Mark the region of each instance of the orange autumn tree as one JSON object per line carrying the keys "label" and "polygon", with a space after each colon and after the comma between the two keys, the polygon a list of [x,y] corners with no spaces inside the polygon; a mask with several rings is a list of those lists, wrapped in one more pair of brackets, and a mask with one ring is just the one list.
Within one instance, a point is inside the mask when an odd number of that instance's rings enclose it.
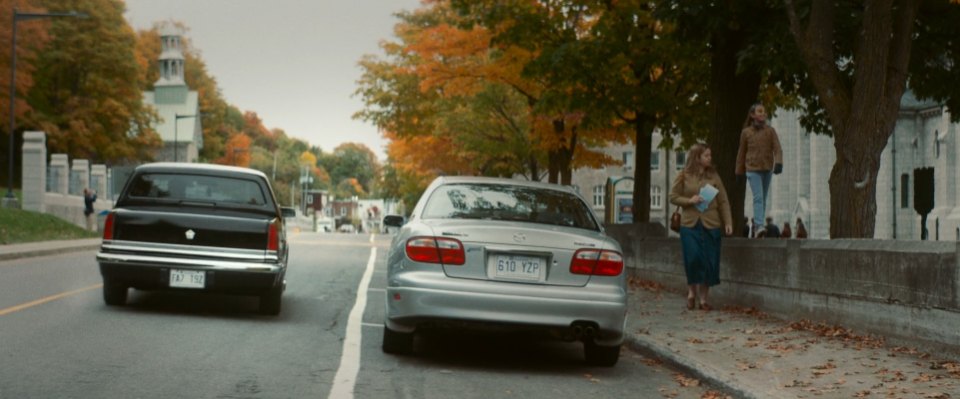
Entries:
{"label": "orange autumn tree", "polygon": [[215,162],[219,164],[248,167],[250,163],[251,140],[246,134],[240,133],[234,133],[226,142],[224,155]]}
{"label": "orange autumn tree", "polygon": [[[526,68],[538,55],[539,49],[535,46],[524,47],[493,41],[497,34],[517,21],[507,20],[489,29],[479,24],[472,24],[451,11],[449,1],[434,1],[407,19],[408,24],[405,50],[420,60],[413,69],[420,79],[420,91],[437,91],[442,98],[463,98],[472,103],[478,102],[478,96],[496,86],[506,86],[521,100],[513,104],[514,108],[521,107],[525,125],[524,140],[517,141],[518,147],[532,153],[525,157],[533,179],[539,179],[537,158],[546,160],[550,182],[570,184],[573,169],[582,166],[602,166],[616,161],[589,148],[604,145],[610,141],[625,142],[627,137],[623,132],[604,123],[591,126],[585,123],[584,112],[563,99],[569,97],[566,89],[552,85],[546,79],[528,74]],[[503,107],[493,107],[495,116],[503,116]],[[492,140],[493,145],[503,145],[504,139]],[[569,29],[580,30],[585,28],[574,24]],[[583,25],[587,19],[575,21]],[[518,124],[514,122],[511,127],[516,128]]]}

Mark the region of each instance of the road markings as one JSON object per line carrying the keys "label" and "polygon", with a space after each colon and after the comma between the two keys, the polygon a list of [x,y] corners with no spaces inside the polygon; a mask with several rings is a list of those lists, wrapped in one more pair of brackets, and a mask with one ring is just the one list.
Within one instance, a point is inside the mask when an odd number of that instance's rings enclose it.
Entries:
{"label": "road markings", "polygon": [[0,316],[12,313],[28,308],[46,303],[83,292],[95,289],[98,289],[102,287],[102,283],[91,286],[50,296],[39,299],[4,309],[0,309]]}
{"label": "road markings", "polygon": [[366,305],[368,288],[374,267],[376,256],[376,246],[371,251],[366,269],[359,284],[356,301],[349,315],[345,335],[340,364],[334,379],[329,398],[338,399],[344,398],[349,399],[353,398],[355,384],[359,369],[360,361],[362,317]]}

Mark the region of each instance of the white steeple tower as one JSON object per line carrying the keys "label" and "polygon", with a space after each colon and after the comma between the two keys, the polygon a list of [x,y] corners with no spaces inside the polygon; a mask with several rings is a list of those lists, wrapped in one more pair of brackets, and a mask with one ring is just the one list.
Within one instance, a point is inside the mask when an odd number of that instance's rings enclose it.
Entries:
{"label": "white steeple tower", "polygon": [[156,104],[176,104],[185,102],[188,89],[184,77],[184,57],[181,46],[181,34],[177,28],[171,24],[167,23],[160,28],[161,52],[158,60],[159,78],[154,85]]}

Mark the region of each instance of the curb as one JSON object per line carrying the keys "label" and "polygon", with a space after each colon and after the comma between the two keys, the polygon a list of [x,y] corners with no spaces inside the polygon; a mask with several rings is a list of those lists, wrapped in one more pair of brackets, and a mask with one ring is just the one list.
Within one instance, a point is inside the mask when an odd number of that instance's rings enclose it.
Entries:
{"label": "curb", "polygon": [[[65,253],[98,249],[101,244],[97,243],[95,244],[84,244],[60,246],[49,248],[32,249],[6,253],[0,252],[0,261],[4,261],[25,258],[61,254]],[[2,251],[2,247],[0,247],[0,251]]]}
{"label": "curb", "polygon": [[771,397],[767,395],[761,395],[744,386],[734,379],[725,376],[721,371],[677,354],[670,349],[644,337],[640,334],[628,334],[625,340],[628,348],[645,356],[661,360],[669,366],[703,381],[712,386],[726,393],[738,398],[757,399]]}

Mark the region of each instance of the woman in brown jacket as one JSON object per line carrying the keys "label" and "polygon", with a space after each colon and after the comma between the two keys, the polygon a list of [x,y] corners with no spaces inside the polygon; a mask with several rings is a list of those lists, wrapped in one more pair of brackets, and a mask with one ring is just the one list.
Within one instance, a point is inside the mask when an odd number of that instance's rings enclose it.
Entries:
{"label": "woman in brown jacket", "polygon": [[782,151],[776,131],[766,123],[766,113],[763,104],[754,104],[748,112],[741,134],[735,172],[739,180],[744,174],[753,196],[754,231],[756,237],[764,237],[766,230],[763,222],[766,218],[766,210],[768,195],[772,174],[780,174],[782,170]]}
{"label": "woman in brown jacket", "polygon": [[[733,221],[726,191],[720,178],[713,167],[711,150],[705,144],[694,144],[687,154],[687,164],[674,182],[670,194],[670,202],[682,208],[680,235],[681,245],[688,288],[688,297],[687,308],[693,310],[698,296],[701,310],[711,310],[708,300],[709,287],[719,284],[719,271],[721,240],[722,234],[731,235],[733,230]],[[711,190],[715,195],[710,198]]]}

